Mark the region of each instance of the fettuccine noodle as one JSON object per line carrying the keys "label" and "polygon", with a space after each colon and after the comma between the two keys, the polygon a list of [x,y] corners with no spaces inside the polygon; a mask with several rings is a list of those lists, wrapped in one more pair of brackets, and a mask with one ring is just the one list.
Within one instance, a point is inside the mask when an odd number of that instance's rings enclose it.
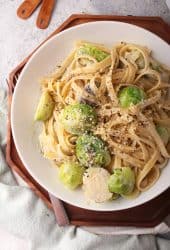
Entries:
{"label": "fettuccine noodle", "polygon": [[[170,108],[169,94],[170,80],[170,71],[165,67],[152,58],[150,49],[135,44],[121,43],[109,49],[97,44],[91,44],[110,54],[105,59],[99,62],[94,57],[84,54],[81,55],[77,53],[77,49],[88,42],[81,41],[77,41],[75,48],[58,69],[50,76],[42,79],[41,83],[42,91],[48,91],[55,101],[55,107],[52,117],[43,123],[43,129],[40,135],[40,144],[44,157],[52,161],[58,166],[65,161],[72,161],[76,160],[75,147],[77,136],[66,132],[63,127],[58,118],[60,111],[67,105],[77,103],[86,103],[94,107],[98,117],[98,124],[93,128],[93,133],[105,141],[112,157],[111,164],[107,167],[110,172],[115,168],[119,168],[125,166],[129,166],[134,170],[136,178],[136,186],[134,191],[130,196],[133,198],[150,188],[158,179],[162,170],[166,165],[170,156],[168,149],[169,144],[165,144],[157,130],[156,125],[164,125],[169,131],[170,125],[170,120],[169,116]],[[147,96],[145,100],[127,109],[121,108],[119,104],[118,94],[121,88],[134,85],[143,89]]]}

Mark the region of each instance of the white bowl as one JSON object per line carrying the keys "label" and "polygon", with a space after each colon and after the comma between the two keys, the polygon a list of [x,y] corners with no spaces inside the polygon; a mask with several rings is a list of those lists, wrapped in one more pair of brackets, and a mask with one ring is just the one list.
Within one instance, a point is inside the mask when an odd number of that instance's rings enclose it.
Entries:
{"label": "white bowl", "polygon": [[152,199],[161,193],[169,187],[170,168],[170,164],[163,170],[159,179],[155,185],[135,199],[131,200],[121,199],[111,202],[100,204],[88,204],[84,198],[83,192],[81,190],[73,191],[66,189],[58,179],[57,174],[57,168],[53,167],[48,160],[44,159],[40,152],[38,144],[39,125],[33,122],[33,118],[40,94],[40,86],[37,80],[49,72],[66,57],[73,47],[74,41],[80,39],[103,44],[110,46],[118,42],[123,41],[135,43],[146,46],[151,49],[152,49],[154,57],[160,61],[170,66],[170,46],[164,41],[152,33],[144,29],[126,23],[110,21],[98,21],[79,25],[61,32],[53,37],[37,50],[27,63],[18,79],[15,89],[12,104],[11,120],[12,124],[12,131],[17,150],[22,161],[29,172],[38,183],[55,196],[73,205],[83,208],[101,211],[110,211],[126,209],[142,204]]}

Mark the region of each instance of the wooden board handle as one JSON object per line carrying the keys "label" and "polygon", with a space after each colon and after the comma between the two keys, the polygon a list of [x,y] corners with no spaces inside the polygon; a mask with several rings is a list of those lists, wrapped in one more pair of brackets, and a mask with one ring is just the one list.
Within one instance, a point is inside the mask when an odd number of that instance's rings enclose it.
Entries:
{"label": "wooden board handle", "polygon": [[51,194],[49,192],[49,195],[51,202],[53,206],[54,211],[57,222],[59,226],[65,226],[70,224],[70,222],[67,214],[65,209],[63,205],[63,202],[61,201],[57,198]]}
{"label": "wooden board handle", "polygon": [[41,2],[43,0],[26,0],[18,7],[17,12],[18,17],[23,18],[21,19],[26,19],[31,16],[31,15]]}
{"label": "wooden board handle", "polygon": [[47,28],[51,18],[52,12],[54,8],[55,2],[55,0],[43,0],[43,2],[39,13],[38,16],[36,23],[37,27],[41,29],[43,29]]}

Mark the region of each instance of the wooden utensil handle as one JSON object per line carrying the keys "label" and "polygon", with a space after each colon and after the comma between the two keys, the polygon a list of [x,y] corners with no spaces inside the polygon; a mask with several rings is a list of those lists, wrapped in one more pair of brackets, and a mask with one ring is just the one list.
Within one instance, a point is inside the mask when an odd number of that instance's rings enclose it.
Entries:
{"label": "wooden utensil handle", "polygon": [[37,19],[36,24],[38,28],[43,29],[47,28],[50,21],[53,9],[55,4],[55,0],[43,0],[43,2]]}
{"label": "wooden utensil handle", "polygon": [[26,19],[31,15],[41,2],[43,0],[25,0],[19,7],[17,10],[17,13],[18,17],[23,18],[21,19]]}
{"label": "wooden utensil handle", "polygon": [[53,206],[54,211],[57,222],[59,226],[65,226],[70,224],[70,222],[67,214],[65,209],[63,205],[63,202],[61,201],[57,198],[51,194],[49,192],[49,195],[51,202]]}

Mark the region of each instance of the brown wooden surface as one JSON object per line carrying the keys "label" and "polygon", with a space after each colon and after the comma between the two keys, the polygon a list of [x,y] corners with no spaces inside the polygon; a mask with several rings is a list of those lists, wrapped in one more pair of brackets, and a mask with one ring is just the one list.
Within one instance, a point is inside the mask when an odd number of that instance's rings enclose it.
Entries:
{"label": "brown wooden surface", "polygon": [[37,18],[36,24],[38,28],[43,29],[47,28],[51,18],[55,3],[56,0],[43,0],[41,8]]}
{"label": "brown wooden surface", "polygon": [[23,1],[19,7],[18,6],[17,13],[18,17],[23,18],[21,19],[26,19],[32,15],[32,14],[41,2],[43,0],[26,0],[24,1]]}
{"label": "brown wooden surface", "polygon": [[[75,225],[99,225],[97,226],[105,225],[114,226],[112,225],[120,226],[124,226],[151,227],[156,225],[162,221],[170,212],[170,188],[162,194],[156,198],[140,206],[133,208],[121,211],[111,212],[98,212],[82,209],[63,202],[63,204],[66,210],[71,223]],[[122,16],[110,16],[88,15],[72,15],[55,31],[49,36],[46,40],[52,36],[65,29],[70,27],[81,23],[93,21],[110,20],[126,22],[134,24],[147,29],[155,33],[165,40],[170,44],[170,28],[161,18],[157,17],[144,17]],[[18,156],[13,140],[11,132],[10,118],[8,124],[8,133],[6,153],[6,157],[7,161],[11,168],[19,174],[28,184],[38,196],[44,200],[48,207],[53,208],[47,191],[42,188],[30,175],[25,168]],[[16,80],[22,69],[29,58],[33,54],[35,49],[25,60],[12,71],[9,77],[9,119],[10,117],[10,104],[12,99],[12,95],[16,82]],[[53,200],[53,204],[56,202]]]}

